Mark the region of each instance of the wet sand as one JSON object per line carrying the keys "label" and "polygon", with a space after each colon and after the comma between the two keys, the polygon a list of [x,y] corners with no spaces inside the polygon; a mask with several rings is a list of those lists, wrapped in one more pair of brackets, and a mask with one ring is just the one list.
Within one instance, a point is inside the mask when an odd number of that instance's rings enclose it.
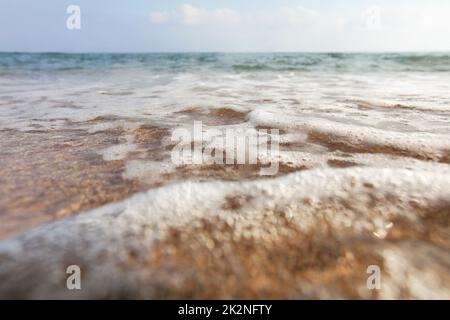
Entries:
{"label": "wet sand", "polygon": [[[102,116],[83,122],[67,122],[62,128],[53,130],[36,129],[24,131],[9,129],[1,130],[2,167],[0,169],[1,182],[0,187],[0,210],[5,221],[0,226],[0,239],[20,234],[37,226],[113,202],[125,199],[137,192],[179,181],[189,180],[198,181],[218,180],[233,181],[263,178],[259,175],[260,165],[184,165],[178,166],[167,172],[161,172],[158,176],[129,178],[124,176],[126,161],[170,161],[170,150],[174,147],[169,140],[171,130],[154,124],[143,124],[133,120]],[[230,124],[236,121],[244,122],[246,114],[225,108],[221,108],[204,115],[214,124]],[[130,134],[138,150],[131,151],[122,159],[108,161],[97,151],[124,144]],[[305,168],[280,164],[279,175],[301,170]],[[198,109],[183,111],[192,117],[196,117],[200,114]],[[124,128],[122,122],[128,123]],[[90,132],[93,127],[96,132]]]}
{"label": "wet sand", "polygon": [[[428,182],[413,179],[397,186],[398,195],[387,191],[397,178],[376,181],[377,173],[363,183],[357,177],[367,166],[345,153],[381,154],[390,157],[411,157],[429,161],[430,165],[443,160],[402,153],[391,149],[349,144],[335,137],[310,132],[306,140],[281,144],[280,150],[291,152],[318,147],[324,148],[327,156],[313,166],[310,161],[292,163],[281,161],[278,175],[270,178],[258,176],[260,166],[243,165],[179,166],[147,175],[127,175],[127,162],[162,164],[171,156],[170,129],[156,124],[113,117],[98,117],[84,122],[68,123],[58,130],[1,130],[2,156],[0,209],[2,213],[1,238],[10,238],[0,249],[0,298],[39,298],[48,297],[77,298],[288,299],[368,299],[449,298],[450,238],[450,204],[444,193],[446,174],[429,200],[425,192]],[[312,188],[320,178],[321,165],[335,170],[329,177],[343,175],[342,188],[330,186],[332,192],[345,192],[349,196],[315,196],[299,199],[288,197],[285,203],[276,200],[284,185],[279,179],[296,175],[301,182],[303,172],[318,172],[317,178],[310,178]],[[81,292],[69,292],[62,288],[65,279],[64,266],[74,263],[82,266],[87,289]],[[230,181],[236,192],[218,191],[223,199],[205,210],[201,202],[209,198],[200,191],[206,181]],[[378,265],[383,271],[383,290],[368,290],[366,286],[368,265]],[[224,110],[214,111],[210,120],[214,125],[246,120],[247,114]],[[134,205],[133,193],[155,190],[155,202],[150,201],[146,210]],[[178,199],[180,192],[173,192],[173,202],[166,196],[183,181],[191,181],[184,187],[193,192],[186,205]],[[265,195],[260,194],[258,181],[273,183],[275,188]],[[184,205],[183,223],[171,216]],[[55,273],[32,278],[35,273],[43,272],[47,268]],[[10,272],[19,267],[22,277]],[[199,110],[186,111],[197,118]],[[105,270],[100,278],[96,278],[100,267]],[[10,252],[8,243],[20,248]],[[401,282],[398,273],[411,280]],[[50,261],[44,262],[49,252],[53,252]],[[407,191],[416,184],[419,191]],[[242,182],[256,184],[248,188]],[[59,219],[61,224],[48,224]],[[106,287],[103,281],[113,281]],[[264,198],[267,204],[259,207]],[[323,190],[328,188],[325,178]],[[101,207],[112,202],[112,207]],[[290,133],[284,129],[282,136]]]}
{"label": "wet sand", "polygon": [[123,199],[140,190],[138,182],[123,180],[122,175],[124,167],[124,161],[119,160],[106,162],[94,150],[104,146],[117,144],[120,140],[121,134],[120,130],[110,130],[93,134],[74,128],[68,128],[64,130],[44,131],[37,130],[24,132],[16,130],[2,130],[1,135],[0,147],[2,151],[0,174],[1,178],[0,189],[0,212],[2,212],[2,223],[0,227],[0,238],[5,238],[28,230],[39,225],[112,202]]}
{"label": "wet sand", "polygon": [[[450,197],[450,77],[447,53],[436,54],[63,54],[1,53],[0,70],[0,298],[241,298],[450,299],[449,201]],[[195,133],[194,122],[202,121],[202,130],[252,132],[259,129],[265,137],[272,137],[272,129],[279,130],[279,155],[263,154],[258,165],[188,164],[172,161],[171,152],[179,144],[171,139],[174,130]],[[66,286],[68,265],[79,265],[82,271],[82,291],[69,291]],[[368,266],[381,267],[381,290],[367,289]],[[280,168],[275,176],[260,176],[260,171],[268,162],[277,163]],[[230,151],[222,145],[220,160],[226,159]],[[196,146],[191,139],[182,146]],[[260,146],[253,139],[247,143]]]}
{"label": "wet sand", "polygon": [[[448,298],[450,293],[448,286],[450,233],[448,193],[441,191],[449,182],[438,175],[434,176],[434,188],[430,188],[423,179],[427,174],[416,172],[417,178],[407,175],[403,169],[404,178],[394,182],[393,171],[373,170],[368,172],[339,169],[338,173],[328,172],[324,175],[319,171],[306,171],[287,176],[281,181],[275,179],[263,188],[258,187],[258,181],[217,185],[218,190],[212,190],[213,184],[195,183],[179,184],[155,189],[122,202],[79,215],[71,219],[33,231],[4,243],[0,251],[0,296],[12,298],[101,298],[268,299],[320,299],[337,298],[351,299],[370,298],[397,299]],[[79,264],[83,271],[83,290],[76,292],[64,289],[65,265]],[[366,286],[368,265],[378,265],[382,271],[383,290],[368,290]],[[409,185],[415,185],[413,193],[428,191],[428,195],[419,200],[402,192]],[[313,181],[316,185],[310,196],[297,192]],[[279,190],[282,195],[269,192],[283,181],[290,185]],[[344,194],[332,196],[338,184],[343,186]],[[361,181],[352,181],[359,176]]]}

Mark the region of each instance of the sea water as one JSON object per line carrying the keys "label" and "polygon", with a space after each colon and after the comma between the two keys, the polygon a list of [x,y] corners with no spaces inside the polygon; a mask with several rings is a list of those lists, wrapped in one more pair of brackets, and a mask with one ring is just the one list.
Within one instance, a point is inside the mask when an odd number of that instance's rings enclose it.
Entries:
{"label": "sea water", "polygon": [[[295,232],[321,235],[316,229],[326,225],[333,234],[327,245],[340,243],[349,251],[355,243],[366,243],[365,254],[376,252],[384,263],[386,286],[378,297],[449,298],[449,291],[448,214],[450,194],[450,53],[247,53],[64,54],[60,53],[0,53],[0,128],[4,140],[26,132],[45,134],[55,132],[60,136],[75,125],[86,139],[97,133],[119,128],[122,136],[114,145],[96,145],[82,152],[99,155],[105,163],[123,163],[122,179],[138,182],[147,187],[124,199],[93,210],[25,233],[21,236],[0,243],[0,258],[9,262],[0,266],[0,279],[5,279],[0,296],[21,288],[32,296],[66,296],[65,291],[57,287],[58,276],[50,272],[40,275],[42,281],[33,280],[35,272],[62,269],[71,255],[102,276],[88,278],[92,289],[85,296],[96,297],[106,293],[117,297],[125,288],[131,288],[132,296],[159,297],[155,287],[182,293],[193,271],[198,282],[208,270],[173,263],[157,268],[151,263],[134,270],[128,260],[130,249],[145,260],[159,242],[173,234],[174,230],[187,234],[206,221],[220,226],[222,222],[234,230],[211,240],[206,236],[199,241],[213,258],[218,251],[230,259],[235,279],[237,270],[249,271],[225,247],[249,239],[266,250],[280,237]],[[258,177],[227,170],[222,176],[212,167],[205,166],[200,173],[177,167],[170,160],[170,132],[179,128],[190,128],[195,121],[203,121],[208,127],[242,129],[274,128],[280,130],[280,152],[276,160],[287,170],[274,177]],[[321,282],[319,287],[301,282],[305,285],[292,291],[308,297],[349,297],[346,292]],[[150,143],[142,143],[133,132],[144,126],[164,129],[165,135]],[[12,158],[23,155],[28,147],[22,142],[5,149]],[[33,288],[11,276],[19,266]],[[227,292],[217,289],[208,277],[206,282],[217,297],[228,297]],[[1,203],[8,214],[12,193],[4,193]],[[45,139],[36,143],[51,148],[62,148]],[[180,283],[173,282],[169,270],[181,273]],[[355,294],[360,297],[372,297],[360,287]],[[280,215],[296,227],[287,227],[279,222]],[[102,283],[117,280],[117,286],[105,288]],[[189,257],[203,257],[191,247]],[[22,171],[11,168],[19,180]],[[129,268],[125,277],[121,270],[124,264]],[[258,293],[249,297],[275,297]],[[55,176],[54,183],[64,180],[64,176]],[[288,269],[286,274],[294,277],[293,271]],[[225,276],[216,270],[218,279]]]}

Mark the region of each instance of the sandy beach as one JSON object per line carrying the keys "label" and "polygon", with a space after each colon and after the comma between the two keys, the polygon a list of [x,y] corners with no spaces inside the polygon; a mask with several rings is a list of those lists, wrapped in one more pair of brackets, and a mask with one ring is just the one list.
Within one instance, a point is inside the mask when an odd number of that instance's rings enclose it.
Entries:
{"label": "sandy beach", "polygon": [[[426,63],[408,55],[252,54],[71,55],[15,54],[20,63],[0,73],[0,220],[0,298],[41,298],[258,299],[450,299],[450,96],[449,73],[440,71],[449,55],[430,55]],[[258,154],[258,164],[221,163],[181,164],[173,162],[174,132],[181,129],[191,133],[195,122],[202,123],[202,130],[257,132],[280,144],[278,153]],[[68,291],[65,284],[68,265],[81,266],[83,290]],[[380,266],[383,286],[379,291],[367,288],[368,266]],[[50,59],[55,69],[32,70],[33,61]],[[261,175],[261,169],[277,163],[276,175]],[[1,52],[0,62],[12,58]],[[230,156],[227,149],[220,157]]]}

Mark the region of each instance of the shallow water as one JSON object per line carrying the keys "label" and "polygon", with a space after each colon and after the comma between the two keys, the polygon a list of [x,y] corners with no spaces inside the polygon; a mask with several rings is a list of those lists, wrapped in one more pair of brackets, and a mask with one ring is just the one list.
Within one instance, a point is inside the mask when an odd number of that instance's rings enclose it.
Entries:
{"label": "shallow water", "polygon": [[[86,281],[90,289],[80,294],[85,297],[318,298],[449,298],[449,279],[450,90],[449,54],[41,54],[0,53],[0,145],[2,153],[0,209],[1,215],[0,237],[7,239],[0,243],[0,297],[69,297],[78,295],[58,287],[65,275],[64,264],[82,264],[91,275],[103,268],[102,282],[94,274]],[[191,128],[195,120],[213,128],[278,129],[280,133],[280,153],[274,160],[281,164],[278,176],[260,177],[258,165],[175,165],[171,160],[171,132],[179,127]],[[366,267],[375,264],[380,265],[385,280],[383,289],[374,292],[365,288]],[[103,287],[103,280],[115,281],[112,287]],[[19,267],[24,277],[13,276]],[[180,275],[177,281],[171,280],[175,273]]]}

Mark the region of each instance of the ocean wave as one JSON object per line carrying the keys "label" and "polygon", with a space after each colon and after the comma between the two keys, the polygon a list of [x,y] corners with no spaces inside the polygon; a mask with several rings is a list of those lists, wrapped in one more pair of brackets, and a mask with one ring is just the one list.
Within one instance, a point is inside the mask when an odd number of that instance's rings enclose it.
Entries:
{"label": "ocean wave", "polygon": [[[299,251],[285,252],[279,257],[309,261],[306,256],[319,255],[321,250],[330,258],[330,246],[340,243],[337,250],[356,255],[350,264],[357,263],[362,249],[367,255],[360,275],[365,276],[365,267],[375,259],[387,267],[380,298],[402,298],[405,291],[410,298],[434,297],[449,298],[449,287],[445,280],[449,254],[425,239],[415,242],[415,250],[420,250],[420,255],[410,256],[410,228],[414,229],[419,219],[438,219],[436,215],[423,218],[431,210],[448,210],[450,179],[448,172],[398,169],[351,168],[338,170],[311,170],[264,181],[227,183],[221,182],[175,184],[135,195],[124,201],[108,205],[34,230],[23,235],[0,243],[0,297],[57,298],[77,297],[82,298],[120,297],[159,298],[164,292],[170,297],[182,297],[192,281],[214,291],[211,295],[217,299],[233,292],[232,296],[239,297],[239,292],[247,292],[253,298],[265,298],[264,291],[247,291],[248,280],[237,281],[233,286],[236,291],[215,284],[216,276],[225,281],[230,281],[225,272],[217,269],[205,270],[193,260],[188,267],[179,260],[173,265],[171,252],[183,260],[185,250],[189,257],[200,259],[206,253],[209,263],[222,263],[224,258],[235,261],[228,266],[240,267],[244,275],[251,271],[238,251],[250,244],[262,259],[267,254],[274,255],[270,248],[276,244],[275,239],[289,240],[293,233],[298,241],[285,243]],[[289,269],[288,262],[279,266],[291,284],[282,291],[286,296],[295,293],[313,298],[324,298],[331,293],[338,298],[348,298],[349,293],[364,298],[365,281],[347,293],[325,281],[314,287],[320,291],[309,291],[310,285],[292,287],[301,268]],[[67,291],[61,284],[66,266],[75,263],[83,266],[83,290],[76,292]],[[176,233],[202,236],[189,241],[189,249],[182,249],[182,243],[171,248],[170,241],[176,241]],[[402,283],[402,291],[396,282],[398,267],[413,280]],[[323,235],[318,246],[319,226],[327,226],[327,236]],[[259,264],[260,277],[271,274],[264,264]],[[433,280],[422,276],[424,269],[417,269],[418,265],[427,266],[426,272],[433,274]],[[314,271],[321,274],[324,261],[318,258],[313,262],[323,264]],[[283,281],[276,275],[270,282],[275,286]],[[194,230],[196,225],[200,228],[205,221],[211,222],[205,229]],[[392,232],[395,240],[380,242]],[[362,245],[361,249],[355,249],[355,236]],[[330,277],[333,264],[323,270]],[[435,220],[424,220],[423,229]],[[304,238],[310,231],[316,233],[311,238]],[[236,276],[240,273],[234,270],[228,277]],[[175,273],[178,277],[176,282],[170,280]],[[228,246],[233,246],[233,252],[225,251]],[[166,252],[161,254],[160,243]],[[218,233],[207,233],[216,228]],[[162,254],[161,260],[154,258]],[[394,252],[394,259],[388,254]]]}
{"label": "ocean wave", "polygon": [[92,54],[42,53],[0,53],[0,71],[5,72],[36,71],[68,71],[82,69],[102,70],[122,68],[155,70],[168,72],[175,71],[191,72],[201,70],[247,72],[263,71],[288,72],[306,72],[311,71],[334,72],[375,72],[379,71],[424,72],[443,72],[450,71],[450,54],[446,53],[376,53],[372,54],[352,53],[262,53],[255,54],[231,53],[174,53],[122,54],[104,53]]}

